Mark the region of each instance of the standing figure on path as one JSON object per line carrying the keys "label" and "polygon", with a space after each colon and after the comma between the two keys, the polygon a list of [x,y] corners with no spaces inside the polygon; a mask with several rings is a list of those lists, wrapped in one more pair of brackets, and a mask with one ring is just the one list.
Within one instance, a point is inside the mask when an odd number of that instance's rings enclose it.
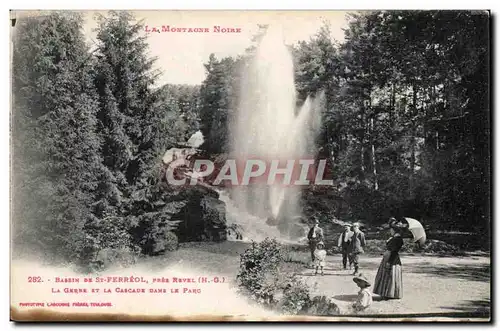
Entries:
{"label": "standing figure on path", "polygon": [[402,298],[402,270],[401,261],[398,253],[403,245],[403,240],[401,236],[401,232],[404,227],[395,220],[391,218],[390,229],[391,238],[386,241],[386,249],[376,275],[373,293],[377,294],[385,300],[390,299],[398,299]]}
{"label": "standing figure on path", "polygon": [[327,253],[325,249],[324,243],[321,240],[317,245],[317,247],[314,252],[315,260],[315,265],[316,269],[315,271],[315,275],[317,275],[318,271],[319,268],[322,276],[324,275],[323,269],[326,263],[326,261],[325,263]]}
{"label": "standing figure on path", "polygon": [[353,267],[352,266],[352,260],[350,252],[351,245],[351,241],[353,233],[349,225],[345,225],[345,227],[344,231],[340,236],[338,241],[338,245],[341,249],[342,255],[342,259],[343,269],[347,269],[347,260],[349,260],[349,268]]}
{"label": "standing figure on path", "polygon": [[364,233],[359,229],[359,224],[354,222],[353,227],[353,234],[351,238],[351,243],[350,247],[351,255],[351,259],[354,265],[354,271],[353,275],[358,274],[359,268],[359,255],[364,253],[364,248],[366,244],[365,237]]}
{"label": "standing figure on path", "polygon": [[321,241],[323,241],[323,231],[319,226],[319,220],[315,219],[314,224],[314,226],[310,229],[308,234],[309,246],[311,254],[311,258],[314,263],[315,260],[314,252],[316,249],[317,244]]}

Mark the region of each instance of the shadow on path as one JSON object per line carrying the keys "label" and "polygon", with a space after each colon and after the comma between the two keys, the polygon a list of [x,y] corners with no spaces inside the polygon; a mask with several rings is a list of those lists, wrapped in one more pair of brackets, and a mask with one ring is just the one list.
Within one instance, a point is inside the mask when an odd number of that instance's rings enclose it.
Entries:
{"label": "shadow on path", "polygon": [[411,268],[412,269],[410,272],[418,274],[428,274],[437,276],[441,277],[452,278],[461,278],[467,280],[473,281],[488,282],[491,280],[491,269],[489,265],[474,265],[470,264],[462,265],[428,265],[423,265]]}
{"label": "shadow on path", "polygon": [[[357,295],[353,294],[347,294],[345,295],[339,295],[333,296],[333,299],[335,299],[339,301],[353,302],[354,301],[357,299]],[[375,295],[373,297],[373,301],[376,302],[382,301],[386,301],[388,300],[384,300],[382,297]]]}
{"label": "shadow on path", "polygon": [[314,276],[321,277],[334,276],[353,277],[354,277],[353,275],[344,273],[338,273],[340,272],[333,273],[330,271],[325,271],[323,276],[320,274],[322,273],[315,274],[315,272],[313,271],[304,271],[298,274],[301,276]]}
{"label": "shadow on path", "polygon": [[333,296],[333,300],[334,299],[341,301],[352,302],[356,300],[357,296],[358,295],[352,294],[348,294],[350,295],[339,295]]}
{"label": "shadow on path", "polygon": [[[390,314],[363,314],[362,316],[358,315],[341,315],[344,317],[350,317],[348,316],[356,317],[370,318],[372,319],[366,322],[372,323],[377,322],[385,322],[384,319],[389,318],[405,318],[408,320],[401,320],[397,323],[415,323],[416,321],[410,319],[415,318],[450,318],[454,319],[459,318],[490,318],[490,314],[486,312],[442,312],[440,313],[412,313]],[[457,322],[452,320],[449,322]],[[430,323],[435,322],[431,320]],[[378,318],[381,321],[377,321]]]}
{"label": "shadow on path", "polygon": [[442,307],[440,308],[447,309],[451,309],[459,311],[466,312],[483,313],[489,315],[491,310],[491,303],[489,299],[484,299],[480,300],[469,300],[457,305],[458,306],[448,307]]}

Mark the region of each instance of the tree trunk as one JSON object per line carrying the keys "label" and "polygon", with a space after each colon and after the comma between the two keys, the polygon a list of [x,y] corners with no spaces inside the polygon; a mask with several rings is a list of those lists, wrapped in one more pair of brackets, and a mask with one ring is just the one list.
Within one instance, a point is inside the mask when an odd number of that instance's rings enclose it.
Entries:
{"label": "tree trunk", "polygon": [[375,133],[374,126],[374,119],[372,115],[371,120],[371,131],[370,135],[371,141],[371,148],[372,162],[374,181],[374,190],[377,191],[378,189],[378,183],[376,165],[376,158],[374,142],[374,131]]}
{"label": "tree trunk", "polygon": [[[336,156],[338,152],[338,147],[335,146],[335,139],[330,135],[328,135],[327,140],[327,144],[329,148],[329,156],[332,162],[332,164],[335,162]],[[341,140],[341,136],[340,134],[338,139],[339,141]],[[338,142],[337,144],[339,144]]]}
{"label": "tree trunk", "polygon": [[422,106],[424,111],[423,130],[423,138],[424,140],[423,145],[426,146],[429,140],[428,137],[428,121],[431,110],[433,106],[433,92],[432,87],[428,87],[429,104],[428,102],[426,107],[423,101],[422,102]]}
{"label": "tree trunk", "polygon": [[389,113],[389,119],[392,130],[394,128],[395,120],[396,107],[395,96],[396,98],[395,89],[395,85],[393,82],[392,87],[392,89],[390,102]]}
{"label": "tree trunk", "polygon": [[[436,103],[437,93],[435,84],[434,84],[432,89],[433,93],[432,104],[432,109],[430,118],[432,118],[436,116],[437,114],[437,110]],[[436,128],[434,128],[435,132],[435,144],[436,150],[439,150],[439,130]]]}
{"label": "tree trunk", "polygon": [[416,156],[416,141],[415,137],[416,133],[416,124],[415,119],[417,112],[417,90],[414,84],[412,87],[413,97],[412,109],[411,113],[411,117],[410,121],[411,125],[410,150],[411,148],[410,165],[409,190],[410,197],[414,196],[413,195],[414,187],[414,176]]}
{"label": "tree trunk", "polygon": [[364,142],[364,138],[362,138],[361,141],[361,177],[364,178],[365,168],[364,164],[365,162],[365,157],[364,159],[365,151]]}
{"label": "tree trunk", "polygon": [[362,105],[361,119],[362,127],[362,131],[360,139],[361,147],[361,179],[365,179],[365,141],[366,127],[366,123],[365,116],[366,118],[365,111],[365,104]]}

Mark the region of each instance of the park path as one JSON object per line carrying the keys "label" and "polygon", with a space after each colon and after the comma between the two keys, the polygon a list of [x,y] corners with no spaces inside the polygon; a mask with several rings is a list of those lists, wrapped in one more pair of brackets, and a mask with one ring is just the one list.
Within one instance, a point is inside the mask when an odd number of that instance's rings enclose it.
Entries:
{"label": "park path", "polygon": [[[490,256],[448,257],[411,255],[401,255],[403,267],[403,296],[401,300],[378,301],[378,296],[374,295],[374,302],[368,314],[423,314],[441,314],[448,315],[470,313],[478,314],[489,312],[490,300]],[[313,289],[313,293],[317,295],[326,295],[333,298],[343,313],[348,311],[349,304],[355,300],[358,289],[349,270],[345,271],[341,269],[341,255],[327,256],[327,263],[324,276],[314,275],[314,270],[309,268],[304,269],[301,273],[302,277]],[[373,284],[381,256],[365,255],[360,258],[360,270]]]}
{"label": "park path", "polygon": [[[408,254],[401,254],[403,269],[403,296],[402,300],[378,301],[376,295],[369,314],[394,315],[419,315],[451,317],[456,315],[462,317],[467,313],[483,313],[489,311],[490,301],[490,257],[484,254],[464,257],[442,257],[434,255]],[[235,275],[239,272],[239,255],[249,246],[231,241],[222,243],[193,243],[174,252],[165,258],[152,258],[147,269],[162,269],[169,265],[190,268],[195,266],[206,273],[221,274],[228,276],[231,280],[232,285],[236,285]],[[352,279],[353,277],[349,271],[341,270],[341,255],[327,256],[327,264],[324,276],[314,276],[314,270],[300,267],[300,264],[294,264],[305,281],[311,288],[314,295],[326,295],[334,300],[345,314],[350,303],[355,300],[358,289]],[[361,272],[373,283],[382,255],[366,254],[360,257]],[[310,254],[304,251],[296,253],[295,259],[306,262]]]}

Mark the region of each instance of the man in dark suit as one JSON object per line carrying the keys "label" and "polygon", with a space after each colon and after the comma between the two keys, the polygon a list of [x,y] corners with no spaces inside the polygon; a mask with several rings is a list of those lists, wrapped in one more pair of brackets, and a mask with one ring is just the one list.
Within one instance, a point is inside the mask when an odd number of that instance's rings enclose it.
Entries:
{"label": "man in dark suit", "polygon": [[324,236],[323,233],[323,229],[319,227],[319,220],[315,219],[314,224],[309,231],[308,236],[310,252],[311,252],[311,256],[313,263],[315,260],[314,251],[316,248],[318,242],[323,241]]}
{"label": "man in dark suit", "polygon": [[351,230],[351,226],[349,225],[345,225],[345,227],[344,231],[340,236],[338,242],[338,247],[341,248],[342,256],[343,269],[347,269],[347,261],[349,258],[349,264],[350,268],[352,265],[352,261],[350,252],[351,246],[351,242],[353,233]]}
{"label": "man in dark suit", "polygon": [[352,261],[354,265],[354,270],[355,268],[353,275],[354,275],[358,274],[359,268],[359,255],[363,253],[364,253],[364,248],[366,244],[365,237],[364,233],[359,229],[359,225],[360,224],[357,223],[353,224],[353,234],[351,238],[351,255]]}

